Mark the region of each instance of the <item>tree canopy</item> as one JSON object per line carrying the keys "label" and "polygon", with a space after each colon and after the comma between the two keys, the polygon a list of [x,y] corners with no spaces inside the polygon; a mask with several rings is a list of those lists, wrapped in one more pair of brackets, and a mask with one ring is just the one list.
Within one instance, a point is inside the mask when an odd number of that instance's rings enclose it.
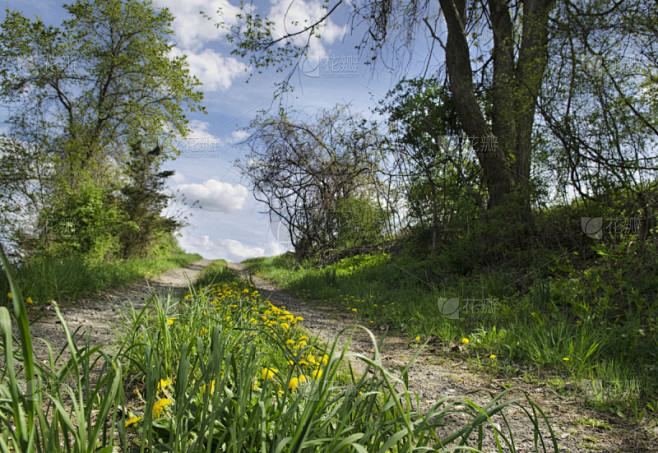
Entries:
{"label": "tree canopy", "polygon": [[165,8],[158,8],[149,0],[94,0],[73,2],[64,6],[69,16],[59,27],[45,24],[38,16],[32,20],[15,11],[7,10],[5,19],[0,26],[0,101],[10,107],[8,137],[2,141],[0,206],[4,226],[15,233],[17,215],[27,218],[42,215],[56,205],[67,206],[66,199],[92,186],[110,193],[102,198],[108,201],[116,196],[111,192],[126,185],[126,169],[133,163],[131,151],[137,145],[160,150],[149,171],[155,171],[164,160],[176,155],[174,139],[189,134],[186,116],[189,111],[203,111],[200,83],[190,72],[184,57],[175,57],[170,54],[173,15]]}

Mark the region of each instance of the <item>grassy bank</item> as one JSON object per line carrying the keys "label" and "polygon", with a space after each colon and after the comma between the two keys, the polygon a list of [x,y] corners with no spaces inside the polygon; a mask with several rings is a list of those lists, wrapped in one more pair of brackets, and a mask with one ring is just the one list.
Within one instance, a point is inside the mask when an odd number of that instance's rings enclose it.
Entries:
{"label": "grassy bank", "polygon": [[[475,452],[485,437],[494,440],[489,427],[498,419],[498,451],[514,445],[505,420],[497,417],[513,403],[504,401],[503,393],[482,408],[459,397],[444,397],[426,414],[418,413],[415,399],[405,391],[400,377],[382,367],[377,352],[374,358],[357,357],[369,366],[363,374],[345,373],[344,352],[331,345],[321,344],[304,334],[302,318],[270,304],[247,281],[240,281],[219,262],[201,275],[207,286],[197,284],[181,301],[151,299],[144,309],[127,313],[118,351],[108,355],[103,349],[77,346],[68,334],[70,358],[65,363],[45,362],[32,358],[30,333],[20,287],[12,284],[14,316],[20,331],[20,341],[12,342],[10,312],[0,306],[1,348],[8,366],[0,381],[0,451],[125,451],[221,451],[234,452],[297,451],[320,452],[394,452],[433,451],[458,444]],[[557,451],[556,441],[540,410],[530,402],[526,433],[540,427],[534,451]],[[26,383],[22,372],[14,374],[14,357],[19,357],[32,379]],[[95,378],[91,370],[102,371]]]}
{"label": "grassy bank", "polygon": [[[42,304],[54,299],[60,303],[73,300],[84,295],[115,287],[161,273],[172,268],[183,267],[201,259],[201,255],[195,254],[178,253],[172,255],[149,259],[130,259],[95,265],[87,265],[83,257],[75,256],[64,259],[36,259],[22,266],[16,270],[16,279],[26,297],[34,304]],[[0,275],[0,293],[4,299],[0,302],[1,306],[9,303],[6,294],[10,293],[9,284],[3,271]]]}
{"label": "grassy bank", "polygon": [[246,260],[251,269],[313,303],[333,305],[351,313],[367,326],[388,326],[398,333],[424,341],[433,336],[447,345],[468,341],[467,359],[478,366],[503,375],[523,374],[527,379],[547,379],[558,388],[575,386],[577,395],[596,407],[642,419],[658,412],[658,390],[655,376],[658,371],[658,305],[655,298],[658,281],[655,272],[658,262],[655,247],[649,244],[642,254],[627,253],[613,248],[601,249],[595,258],[584,263],[576,256],[542,254],[542,258],[532,270],[489,267],[486,271],[462,275],[445,270],[450,268],[439,264],[445,257],[419,259],[402,254],[394,257],[387,254],[353,256],[322,268],[312,264],[298,265],[290,255]]}

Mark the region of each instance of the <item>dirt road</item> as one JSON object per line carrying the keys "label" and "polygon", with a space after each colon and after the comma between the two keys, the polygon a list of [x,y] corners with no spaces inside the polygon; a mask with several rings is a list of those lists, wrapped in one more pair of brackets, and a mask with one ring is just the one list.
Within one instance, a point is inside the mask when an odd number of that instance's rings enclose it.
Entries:
{"label": "dirt road", "polygon": [[[174,297],[187,289],[190,283],[196,280],[203,268],[211,264],[212,260],[203,259],[183,268],[171,269],[146,281],[130,284],[118,289],[107,290],[98,295],[62,305],[60,309],[70,331],[76,333],[75,338],[83,338],[88,334],[93,345],[112,345],[115,337],[115,329],[119,328],[120,314],[128,308],[130,303],[137,307],[143,306],[144,302],[154,295],[166,298],[170,294]],[[66,339],[60,322],[52,306],[46,305],[29,312],[32,320],[31,329],[33,337],[47,340],[56,351],[65,346]],[[33,341],[34,351],[37,357],[43,360],[47,357],[47,350],[42,341]]]}
{"label": "dirt road", "polygon": [[[497,378],[485,373],[474,371],[472,366],[454,357],[449,350],[457,345],[442,346],[437,343],[425,348],[409,370],[409,389],[420,397],[420,409],[427,409],[442,397],[462,395],[468,392],[477,391],[477,395],[469,397],[482,405],[489,401],[491,394],[498,394],[511,386],[513,390],[510,396],[523,398],[524,391],[545,412],[557,437],[561,452],[658,452],[658,433],[655,427],[651,428],[629,423],[618,417],[585,408],[583,402],[556,393],[550,385],[525,382],[521,377]],[[320,339],[332,343],[338,334],[346,327],[357,322],[355,318],[333,307],[324,305],[319,302],[305,302],[256,275],[251,275],[242,263],[229,263],[229,267],[252,281],[263,297],[279,307],[283,306],[296,316],[302,316],[304,320],[301,324],[304,329]],[[383,365],[391,371],[407,365],[418,350],[418,345],[408,339],[393,335],[387,335],[381,349]],[[532,445],[532,428],[528,427],[528,418],[519,407],[505,412],[514,434],[517,452],[535,451]],[[372,357],[374,349],[370,337],[360,329],[355,332],[349,351]],[[379,326],[371,326],[380,342],[384,334]],[[451,421],[459,424],[460,420],[455,417]],[[489,428],[489,442],[493,439]],[[353,360],[357,366],[361,362]]]}

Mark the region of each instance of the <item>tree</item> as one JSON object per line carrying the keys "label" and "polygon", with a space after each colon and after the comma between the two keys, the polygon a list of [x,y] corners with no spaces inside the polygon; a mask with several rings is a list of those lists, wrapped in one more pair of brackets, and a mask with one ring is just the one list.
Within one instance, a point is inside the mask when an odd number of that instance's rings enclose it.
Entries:
{"label": "tree", "polygon": [[122,239],[124,259],[136,256],[145,256],[150,248],[158,238],[171,234],[184,224],[172,218],[162,216],[161,213],[173,196],[161,193],[167,178],[173,176],[174,171],[158,171],[158,159],[162,152],[159,145],[147,153],[139,143],[131,146],[131,162],[125,174],[131,181],[121,189],[123,197],[123,208],[127,214],[128,227]]}
{"label": "tree", "polygon": [[[436,78],[403,80],[380,103],[379,112],[388,114],[389,130],[393,137],[392,153],[399,167],[398,172],[406,177],[407,183],[407,201],[411,217],[423,227],[429,217],[432,251],[436,248],[442,224],[445,229],[455,228],[463,216],[461,206],[468,200],[473,207],[484,207],[478,179],[479,169],[474,161],[471,150],[467,149],[462,128],[456,113],[453,100],[445,84],[441,85]],[[467,213],[472,214],[473,208]]]}
{"label": "tree", "polygon": [[551,42],[549,46],[550,62],[539,104],[543,128],[538,131],[538,139],[546,141],[551,152],[545,160],[554,178],[586,200],[600,199],[613,193],[624,193],[629,199],[627,205],[641,212],[646,221],[651,216],[647,209],[656,203],[656,197],[658,117],[652,83],[658,63],[658,25],[654,19],[658,14],[658,4],[649,2],[582,1],[578,3],[566,2],[556,9]]}
{"label": "tree", "polygon": [[[434,3],[413,0],[404,2],[350,2],[353,8],[353,26],[364,23],[367,30],[358,48],[372,53],[375,60],[386,43],[398,48],[413,46],[419,27],[423,29],[445,52],[445,67],[449,80],[449,86],[462,127],[469,137],[483,173],[483,181],[487,189],[489,210],[502,208],[523,223],[526,233],[534,230],[531,208],[530,172],[532,160],[532,136],[537,101],[547,61],[548,21],[556,0],[527,0],[516,2],[500,0],[479,1],[453,0],[439,0],[437,9]],[[312,23],[296,24],[280,37],[273,33],[274,23],[245,7],[240,17],[243,21],[230,29],[229,38],[236,44],[235,54],[249,58],[254,70],[273,65],[295,67],[306,53],[312,38],[319,38],[323,24],[344,2],[339,0],[333,4],[326,1],[324,14]],[[447,37],[437,31],[441,17],[445,21]]]}
{"label": "tree", "polygon": [[[272,219],[282,222],[288,230],[295,251],[300,258],[306,258],[319,251],[355,241],[355,235],[347,232],[355,227],[369,229],[360,239],[372,238],[372,230],[382,226],[375,219],[354,218],[353,208],[361,203],[381,209],[371,188],[376,182],[376,171],[381,140],[374,126],[350,113],[346,107],[337,107],[332,110],[321,110],[315,119],[292,119],[283,110],[276,116],[262,116],[253,121],[250,127],[253,132],[246,142],[251,151],[246,160],[237,163],[252,187],[255,198],[265,203]],[[370,214],[377,209],[360,209],[358,215]]]}
{"label": "tree", "polygon": [[2,188],[0,212],[5,227],[14,228],[5,213],[16,212],[27,218],[68,197],[69,192],[94,184],[101,188],[120,185],[123,171],[129,163],[131,145],[138,142],[151,149],[158,143],[162,151],[157,157],[160,162],[175,154],[174,138],[188,134],[186,111],[202,110],[202,93],[196,89],[201,83],[191,74],[184,58],[170,56],[173,15],[165,8],[158,10],[150,0],[91,0],[65,5],[70,17],[58,27],[46,25],[37,17],[31,20],[10,9],[0,27],[0,100],[10,107],[10,139],[5,141],[0,166]]}

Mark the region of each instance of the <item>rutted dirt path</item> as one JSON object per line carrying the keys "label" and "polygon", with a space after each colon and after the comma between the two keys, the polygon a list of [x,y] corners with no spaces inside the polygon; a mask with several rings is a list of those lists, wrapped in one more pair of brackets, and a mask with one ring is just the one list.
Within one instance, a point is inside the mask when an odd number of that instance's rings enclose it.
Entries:
{"label": "rutted dirt path", "polygon": [[[530,384],[517,377],[500,379],[473,370],[467,363],[451,357],[449,348],[430,344],[421,353],[409,371],[409,389],[419,396],[422,411],[428,408],[443,397],[462,395],[475,390],[479,393],[468,396],[479,404],[486,404],[490,399],[490,394],[497,394],[505,390],[510,383],[514,389],[508,394],[510,398],[524,398],[523,391],[543,410],[549,420],[556,435],[561,452],[658,452],[658,433],[656,429],[637,425],[595,410],[588,409],[580,402],[556,393],[550,386],[542,384]],[[270,300],[276,306],[285,306],[293,315],[304,317],[303,328],[320,339],[332,343],[338,334],[347,326],[356,322],[354,318],[333,307],[301,301],[259,276],[250,274],[242,263],[229,263],[229,267],[246,278],[250,278],[266,300]],[[418,350],[416,345],[405,338],[387,334],[381,350],[383,365],[390,371],[407,364]],[[528,424],[529,420],[519,407],[505,409],[518,452],[534,451],[532,440],[532,429]],[[371,340],[361,329],[357,329],[349,348],[350,352],[359,353],[372,357],[373,349]],[[598,420],[607,424],[609,428],[594,427],[586,420]],[[382,331],[375,326],[375,333],[381,342]],[[494,443],[489,443],[486,451],[496,451]],[[494,439],[489,427],[487,438],[490,442]],[[450,420],[459,424],[460,420],[456,415]]]}
{"label": "rutted dirt path", "polygon": [[[211,264],[213,260],[203,259],[183,268],[174,268],[143,282],[129,284],[121,288],[108,290],[94,296],[61,305],[60,310],[71,333],[75,333],[75,338],[81,341],[89,334],[91,345],[112,345],[115,338],[115,329],[119,328],[120,314],[128,309],[131,302],[136,308],[143,307],[144,301],[156,294],[165,298],[170,294],[174,297],[187,289],[190,282],[194,282],[205,267]],[[46,305],[28,312],[32,320],[31,329],[33,338],[47,340],[53,347],[54,352],[60,350],[67,343],[60,321],[51,305]],[[43,360],[47,357],[47,350],[43,342],[36,340],[33,344],[35,356]]]}

